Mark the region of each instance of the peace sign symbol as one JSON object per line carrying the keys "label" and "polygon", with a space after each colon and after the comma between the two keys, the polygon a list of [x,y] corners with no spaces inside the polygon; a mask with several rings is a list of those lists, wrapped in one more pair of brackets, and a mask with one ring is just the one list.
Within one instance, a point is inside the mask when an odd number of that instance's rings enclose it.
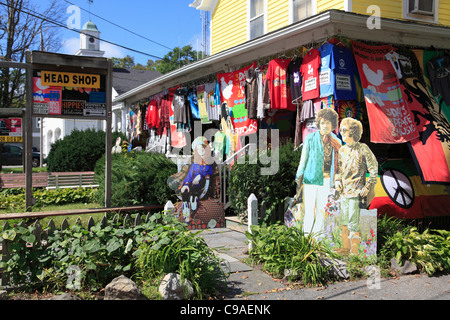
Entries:
{"label": "peace sign symbol", "polygon": [[391,200],[398,206],[405,209],[409,208],[413,205],[415,197],[414,190],[411,182],[408,176],[401,172],[395,169],[387,169],[381,174],[380,179],[384,189],[388,195]]}

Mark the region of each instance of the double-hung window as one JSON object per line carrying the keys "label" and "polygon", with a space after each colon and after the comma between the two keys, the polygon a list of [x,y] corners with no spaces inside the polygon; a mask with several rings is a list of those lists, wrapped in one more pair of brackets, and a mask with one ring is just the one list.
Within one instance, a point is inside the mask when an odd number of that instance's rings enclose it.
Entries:
{"label": "double-hung window", "polygon": [[314,14],[315,14],[316,9],[315,11],[314,5],[317,1],[309,0],[291,0],[291,10],[292,14],[291,15],[292,23],[302,20]]}
{"label": "double-hung window", "polygon": [[439,23],[438,16],[439,0],[403,0],[403,17],[406,19],[435,23]]}
{"label": "double-hung window", "polygon": [[262,36],[265,32],[266,6],[266,0],[249,0],[248,6],[249,12],[248,19],[249,17],[248,34],[249,40]]}

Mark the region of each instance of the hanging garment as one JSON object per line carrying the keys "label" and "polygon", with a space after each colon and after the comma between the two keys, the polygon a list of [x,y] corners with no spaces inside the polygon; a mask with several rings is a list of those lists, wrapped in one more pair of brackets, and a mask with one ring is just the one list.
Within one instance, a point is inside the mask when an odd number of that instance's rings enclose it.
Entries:
{"label": "hanging garment", "polygon": [[173,119],[174,123],[186,123],[187,121],[186,104],[186,89],[177,89],[173,95]]}
{"label": "hanging garment", "polygon": [[257,85],[258,89],[257,96],[257,118],[259,119],[263,119],[265,114],[264,111],[264,102],[263,104],[264,98],[264,84],[263,77],[264,77],[263,73],[260,69],[256,69]]}
{"label": "hanging garment", "polygon": [[246,72],[245,82],[244,86],[245,102],[245,107],[247,110],[249,120],[250,119],[257,119],[258,95],[258,85],[257,76],[255,68],[249,68]]}
{"label": "hanging garment", "polygon": [[160,114],[159,116],[160,111],[157,104],[156,100],[152,99],[149,103],[147,109],[146,118],[146,122],[149,128],[158,128],[160,124]]}
{"label": "hanging garment", "polygon": [[355,62],[352,52],[346,47],[337,46],[333,46],[333,53],[332,58],[331,67],[334,71],[335,80],[334,97],[337,100],[357,100],[357,91],[355,83],[355,72],[357,72],[357,68]]}
{"label": "hanging garment", "polygon": [[302,99],[305,101],[317,98],[320,96],[319,75],[319,70],[321,63],[319,50],[314,48],[307,52],[302,61],[301,70],[303,85]]}
{"label": "hanging garment", "polygon": [[197,89],[191,89],[189,90],[188,91],[187,98],[189,101],[189,105],[191,110],[192,118],[195,119],[200,119],[200,110],[198,98],[198,94]]}
{"label": "hanging garment", "polygon": [[216,105],[215,90],[216,86],[215,83],[206,83],[205,86],[205,96],[206,94],[205,100],[207,115],[207,117],[208,121],[219,120],[220,120],[220,103]]}
{"label": "hanging garment", "polygon": [[318,49],[320,53],[321,61],[319,72],[319,77],[320,97],[327,97],[334,94],[335,78],[333,64],[333,49],[334,45],[328,42],[319,47]]}
{"label": "hanging garment", "polygon": [[271,109],[284,109],[292,111],[295,111],[296,107],[292,102],[292,98],[290,88],[287,82],[288,77],[287,74],[287,68],[291,60],[289,59],[283,59],[277,58],[270,61],[267,72],[266,77],[269,83],[269,92],[271,105]]}
{"label": "hanging garment", "polygon": [[450,56],[441,55],[437,55],[430,60],[426,63],[426,67],[431,84],[432,88],[432,92],[434,96],[440,96],[443,98],[446,105],[450,107]]}
{"label": "hanging garment", "polygon": [[291,60],[291,61],[288,66],[287,70],[292,101],[295,102],[302,99],[302,76],[300,70],[303,59],[302,57],[298,57],[295,59]]}

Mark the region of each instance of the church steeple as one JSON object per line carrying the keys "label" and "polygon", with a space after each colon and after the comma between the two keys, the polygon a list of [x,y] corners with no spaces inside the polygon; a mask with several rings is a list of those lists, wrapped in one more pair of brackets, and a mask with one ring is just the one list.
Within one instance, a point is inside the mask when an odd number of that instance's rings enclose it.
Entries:
{"label": "church steeple", "polygon": [[84,25],[81,31],[80,36],[80,48],[75,55],[88,56],[92,56],[101,57],[104,55],[104,51],[100,51],[100,43],[99,36],[100,38],[100,33],[96,25],[89,19]]}

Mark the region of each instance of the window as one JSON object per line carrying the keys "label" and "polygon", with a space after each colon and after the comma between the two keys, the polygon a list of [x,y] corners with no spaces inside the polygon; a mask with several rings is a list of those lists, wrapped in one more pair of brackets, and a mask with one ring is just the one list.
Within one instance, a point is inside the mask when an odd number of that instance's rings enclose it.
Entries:
{"label": "window", "polygon": [[265,14],[266,0],[249,0],[249,31],[248,35],[250,40],[262,36],[265,32]]}
{"label": "window", "polygon": [[314,14],[315,11],[313,7],[313,1],[311,0],[292,0],[292,23],[295,22],[302,20]]}
{"label": "window", "polygon": [[422,21],[427,22],[439,23],[438,20],[438,10],[439,6],[438,1],[440,0],[403,0],[403,16],[405,19]]}

